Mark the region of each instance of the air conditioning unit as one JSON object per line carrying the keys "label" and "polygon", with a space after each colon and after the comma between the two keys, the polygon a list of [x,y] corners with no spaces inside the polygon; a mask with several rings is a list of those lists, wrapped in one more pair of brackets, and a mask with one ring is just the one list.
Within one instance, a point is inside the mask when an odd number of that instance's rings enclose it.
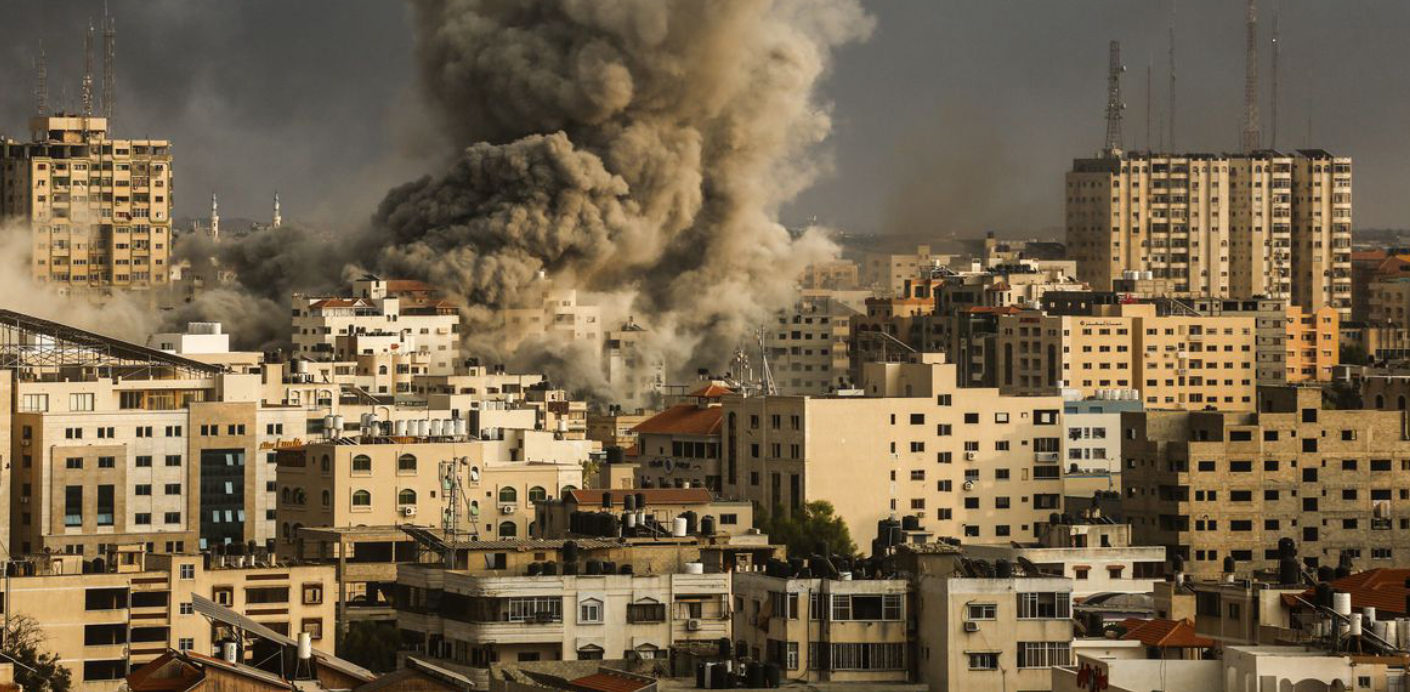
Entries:
{"label": "air conditioning unit", "polygon": [[697,631],[701,629],[701,621],[698,619],[688,619],[686,622],[686,627],[687,631]]}
{"label": "air conditioning unit", "polygon": [[963,483],[963,490],[968,491],[972,491],[974,488],[974,482],[968,480]]}
{"label": "air conditioning unit", "polygon": [[964,631],[968,633],[975,633],[979,631],[979,623],[975,621],[965,621],[964,626]]}
{"label": "air conditioning unit", "polygon": [[516,505],[510,504],[506,504],[504,505],[500,505],[499,508],[500,513],[506,515],[513,514],[516,510]]}
{"label": "air conditioning unit", "polygon": [[401,508],[402,515],[407,517],[411,517],[415,516],[417,512],[417,508],[414,506],[405,506]]}
{"label": "air conditioning unit", "polygon": [[964,457],[966,461],[974,461],[977,456],[975,452],[965,452]]}

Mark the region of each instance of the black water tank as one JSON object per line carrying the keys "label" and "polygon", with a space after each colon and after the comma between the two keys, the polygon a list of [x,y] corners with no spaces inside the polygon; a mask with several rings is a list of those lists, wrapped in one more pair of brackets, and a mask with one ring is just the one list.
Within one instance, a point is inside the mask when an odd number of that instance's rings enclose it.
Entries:
{"label": "black water tank", "polygon": [[1049,514],[1049,525],[1057,525],[1061,524],[1061,514],[1054,512]]}
{"label": "black water tank", "polygon": [[613,507],[612,494],[610,491],[604,491],[602,495],[601,508],[609,510]]}
{"label": "black water tank", "polygon": [[1278,545],[1279,557],[1296,557],[1296,543],[1292,538],[1288,537],[1279,538]]}
{"label": "black water tank", "polygon": [[1351,567],[1344,565],[1338,565],[1334,571],[1334,579],[1342,579],[1351,576],[1353,570]]}
{"label": "black water tank", "polygon": [[995,577],[1002,579],[1008,579],[1013,577],[1013,569],[1012,564],[1008,559],[1000,558],[994,562],[995,570]]}
{"label": "black water tank", "polygon": [[598,576],[602,574],[602,562],[598,560],[589,559],[586,564],[586,574],[589,576]]}
{"label": "black water tank", "polygon": [[634,570],[632,564],[622,564],[619,568],[619,573],[622,575],[632,575]]}
{"label": "black water tank", "polygon": [[781,685],[782,679],[782,670],[776,663],[772,662],[765,663],[765,676],[766,684],[771,688],[777,688]]}
{"label": "black water tank", "polygon": [[602,561],[602,573],[605,575],[609,575],[616,574],[617,566],[615,562],[609,561]]}
{"label": "black water tank", "polygon": [[1323,565],[1317,568],[1317,579],[1321,582],[1331,582],[1335,577],[1335,571],[1332,567]]}
{"label": "black water tank", "polygon": [[578,545],[575,541],[569,540],[563,543],[562,548],[562,556],[565,563],[577,563],[579,550]]}
{"label": "black water tank", "polygon": [[1333,595],[1333,590],[1329,583],[1325,582],[1319,582],[1315,588],[1315,603],[1320,606],[1328,608],[1332,607]]}
{"label": "black water tank", "polygon": [[568,576],[574,576],[579,574],[579,565],[574,562],[565,562],[562,566],[562,574]]}
{"label": "black water tank", "polygon": [[1185,570],[1185,560],[1182,555],[1178,554],[1174,556],[1173,563],[1173,573],[1183,573]]}
{"label": "black water tank", "polygon": [[1222,564],[1223,566],[1223,572],[1227,574],[1233,574],[1236,570],[1236,560],[1231,556],[1226,556],[1223,560]]}
{"label": "black water tank", "polygon": [[623,499],[623,509],[627,512],[632,512],[636,510],[636,505],[635,496],[631,494],[627,494]]}
{"label": "black water tank", "polygon": [[624,449],[620,445],[606,448],[606,461],[610,464],[618,464],[623,463],[625,458]]}
{"label": "black water tank", "polygon": [[697,663],[695,670],[695,687],[698,689],[705,689],[705,663]]}
{"label": "black water tank", "polygon": [[748,663],[745,669],[746,687],[753,689],[759,689],[764,687],[765,683],[765,678],[764,663]]}
{"label": "black water tank", "polygon": [[527,568],[527,576],[540,576],[542,569],[542,564],[538,562],[531,562]]}
{"label": "black water tank", "polygon": [[680,516],[686,519],[686,534],[690,536],[696,535],[697,531],[697,522],[698,516],[696,512],[692,511],[684,511]]}
{"label": "black water tank", "polygon": [[810,569],[805,567],[797,572],[796,578],[801,579],[814,579],[814,573]]}
{"label": "black water tank", "polygon": [[556,576],[558,573],[558,563],[553,561],[549,561],[542,564],[542,575],[547,576]]}
{"label": "black water tank", "polygon": [[1300,581],[1300,567],[1296,559],[1290,556],[1283,556],[1279,562],[1279,580],[1281,585],[1297,585]]}
{"label": "black water tank", "polygon": [[902,528],[906,531],[919,531],[921,527],[919,516],[911,515],[905,515],[902,520]]}
{"label": "black water tank", "polygon": [[644,510],[647,506],[647,501],[645,493],[636,493],[636,507],[640,510]]}
{"label": "black water tank", "polygon": [[716,531],[716,520],[714,516],[705,516],[701,521],[701,525],[700,534],[706,536],[713,536]]}
{"label": "black water tank", "polygon": [[732,656],[732,641],[727,637],[722,637],[717,641],[718,651],[718,656],[722,659],[729,660]]}
{"label": "black water tank", "polygon": [[619,529],[620,523],[617,517],[611,514],[605,514],[603,524],[604,531],[601,535],[609,537],[615,537],[619,535]]}

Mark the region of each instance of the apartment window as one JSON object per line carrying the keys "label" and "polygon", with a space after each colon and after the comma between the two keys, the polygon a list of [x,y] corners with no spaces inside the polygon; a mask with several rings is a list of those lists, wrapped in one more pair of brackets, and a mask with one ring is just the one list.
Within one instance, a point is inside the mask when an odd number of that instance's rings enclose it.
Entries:
{"label": "apartment window", "polygon": [[1009,414],[1006,412],[997,412],[994,416],[994,422],[1000,424],[1005,424],[1009,423]]}
{"label": "apartment window", "polygon": [[965,413],[963,418],[964,424],[979,424],[979,413]]}
{"label": "apartment window", "polygon": [[189,602],[184,602],[179,604],[179,613],[182,615],[190,615],[194,614],[194,608],[193,603]]}
{"label": "apartment window", "polygon": [[579,623],[599,623],[603,622],[603,605],[601,601],[596,599],[591,599],[583,601],[579,605]]}
{"label": "apartment window", "polygon": [[319,640],[322,638],[323,626],[323,620],[319,618],[308,618],[301,621],[301,631],[309,634],[312,640]]}
{"label": "apartment window", "polygon": [[65,527],[78,527],[82,526],[83,486],[70,485],[65,487]]}
{"label": "apartment window", "polygon": [[912,470],[910,473],[910,479],[913,481],[925,481],[925,470]]}
{"label": "apartment window", "polygon": [[311,583],[302,585],[302,601],[304,605],[316,605],[323,603],[323,591],[322,584],[318,583]]}
{"label": "apartment window", "polygon": [[180,579],[187,580],[194,579],[194,564],[181,564],[179,569]]}
{"label": "apartment window", "polygon": [[115,457],[109,456],[102,456],[98,458],[98,468],[115,468]]}
{"label": "apartment window", "polygon": [[952,426],[949,424],[937,424],[937,436],[948,436],[952,435]]}
{"label": "apartment window", "polygon": [[70,403],[70,411],[79,412],[90,412],[94,410],[94,405],[95,397],[93,393],[75,393],[70,395],[69,399]]}
{"label": "apartment window", "polygon": [[925,424],[925,415],[920,413],[914,413],[909,415],[909,421],[911,425],[921,425]]}
{"label": "apartment window", "polygon": [[910,444],[910,451],[914,453],[921,453],[925,451],[925,446],[923,441],[912,441]]}
{"label": "apartment window", "polygon": [[139,455],[135,457],[135,465],[139,468],[148,468],[152,466],[152,457],[149,455]]}
{"label": "apartment window", "polygon": [[997,605],[993,603],[971,603],[967,605],[966,616],[966,620],[992,620],[996,619]]}
{"label": "apartment window", "polygon": [[1071,642],[1018,642],[1018,668],[1047,668],[1071,665]]}
{"label": "apartment window", "polygon": [[134,491],[135,495],[140,496],[150,496],[152,493],[152,484],[136,484]]}
{"label": "apartment window", "polygon": [[165,465],[168,467],[177,467],[181,466],[182,458],[180,455],[165,455]]}
{"label": "apartment window", "polygon": [[180,483],[169,483],[165,484],[164,491],[166,495],[180,495],[182,492],[182,488]]}
{"label": "apartment window", "polygon": [[1017,594],[1018,612],[1019,619],[1067,619],[1071,618],[1070,594],[1063,592],[1027,592]]}
{"label": "apartment window", "polygon": [[83,459],[80,457],[70,457],[66,458],[65,465],[67,469],[83,469]]}
{"label": "apartment window", "polygon": [[[904,644],[850,643],[848,644],[831,644],[828,658],[829,668],[834,671],[851,670],[901,670],[905,668]],[[818,644],[810,644],[810,665],[817,667],[824,657],[814,654],[814,647]]]}
{"label": "apartment window", "polygon": [[984,670],[991,671],[998,670],[999,652],[972,652],[967,654],[970,670]]}
{"label": "apartment window", "polygon": [[273,604],[277,603],[281,604],[289,602],[289,587],[255,587],[251,588],[247,587],[245,590],[246,604]]}
{"label": "apartment window", "polygon": [[665,622],[665,605],[661,603],[644,602],[629,604],[627,612],[629,623]]}
{"label": "apartment window", "polygon": [[164,522],[169,525],[180,524],[181,522],[181,512],[166,512],[164,515]]}

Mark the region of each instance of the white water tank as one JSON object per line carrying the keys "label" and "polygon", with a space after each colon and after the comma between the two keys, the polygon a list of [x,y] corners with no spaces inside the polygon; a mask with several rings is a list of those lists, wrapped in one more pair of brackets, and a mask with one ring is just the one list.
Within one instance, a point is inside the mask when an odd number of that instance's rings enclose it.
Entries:
{"label": "white water tank", "polygon": [[683,537],[687,535],[688,523],[685,517],[676,517],[673,522],[673,526],[672,535],[675,537]]}
{"label": "white water tank", "polygon": [[330,438],[334,436],[333,431],[336,418],[332,415],[325,415],[323,420],[324,432],[325,437]]}
{"label": "white water tank", "polygon": [[234,642],[226,642],[223,646],[223,656],[226,661],[230,663],[238,663],[238,645]]}
{"label": "white water tank", "polygon": [[311,633],[307,632],[300,632],[298,637],[297,654],[299,660],[310,660],[312,655]]}
{"label": "white water tank", "polygon": [[1363,618],[1362,614],[1359,613],[1351,615],[1349,634],[1352,636],[1361,636],[1363,632]]}
{"label": "white water tank", "polygon": [[1352,607],[1351,602],[1351,594],[1346,592],[1335,592],[1333,595],[1333,610],[1338,614],[1344,616],[1350,616]]}
{"label": "white water tank", "polygon": [[637,524],[636,520],[636,516],[635,512],[628,512],[624,514],[624,523],[627,528],[635,528]]}
{"label": "white water tank", "polygon": [[333,427],[335,437],[341,437],[345,428],[344,427],[344,418],[340,415],[334,416]]}
{"label": "white water tank", "polygon": [[704,567],[703,563],[697,562],[690,562],[685,564],[685,574],[693,574],[695,575],[704,574]]}
{"label": "white water tank", "polygon": [[438,438],[443,436],[443,422],[439,419],[433,419],[429,421],[429,436],[432,437]]}
{"label": "white water tank", "polygon": [[397,420],[393,422],[393,434],[398,437],[403,437],[407,435],[407,421],[403,420]]}
{"label": "white water tank", "polygon": [[364,434],[368,434],[371,428],[373,416],[369,413],[363,413],[360,417],[360,429]]}

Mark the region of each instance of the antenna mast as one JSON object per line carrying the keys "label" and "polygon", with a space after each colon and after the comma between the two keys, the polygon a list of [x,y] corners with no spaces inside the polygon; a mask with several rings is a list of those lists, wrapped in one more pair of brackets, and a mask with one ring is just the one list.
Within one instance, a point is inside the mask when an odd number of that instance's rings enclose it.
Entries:
{"label": "antenna mast", "polygon": [[1105,152],[1110,155],[1119,154],[1123,144],[1122,127],[1122,112],[1124,105],[1121,98],[1120,81],[1120,75],[1125,69],[1121,62],[1119,41],[1110,41],[1109,53],[1108,98],[1106,117],[1107,122],[1105,146]]}
{"label": "antenna mast", "polygon": [[1280,54],[1279,31],[1279,15],[1277,3],[1275,1],[1273,14],[1272,33],[1272,49],[1271,64],[1272,70],[1270,140],[1269,147],[1276,149],[1277,143],[1279,104],[1279,58]]}
{"label": "antenna mast", "polygon": [[1257,15],[1256,0],[1248,0],[1247,5],[1246,34],[1246,72],[1245,95],[1245,121],[1242,135],[1241,148],[1244,153],[1251,153],[1261,148],[1261,131],[1258,104],[1258,82],[1259,76],[1258,63]]}
{"label": "antenna mast", "polygon": [[1146,87],[1145,130],[1144,134],[1145,144],[1145,149],[1151,152],[1152,134],[1152,98],[1153,80],[1152,76],[1153,70],[1153,57],[1148,56]]}
{"label": "antenna mast", "polygon": [[113,116],[115,100],[115,18],[108,13],[106,0],[104,4],[103,55],[103,91],[102,96],[104,117],[110,120]]}
{"label": "antenna mast", "polygon": [[93,114],[94,104],[93,81],[93,55],[95,30],[91,20],[84,42],[84,72],[81,84],[82,115],[90,118]]}
{"label": "antenna mast", "polygon": [[47,116],[50,112],[48,100],[47,77],[47,56],[41,39],[39,52],[34,61],[34,105],[37,116]]}
{"label": "antenna mast", "polygon": [[1175,124],[1176,120],[1175,114],[1176,108],[1176,62],[1175,39],[1175,24],[1176,2],[1172,0],[1171,5],[1171,17],[1169,29],[1169,48],[1168,60],[1169,64],[1168,87],[1169,114],[1168,131],[1169,147],[1168,151],[1172,152],[1176,150]]}

